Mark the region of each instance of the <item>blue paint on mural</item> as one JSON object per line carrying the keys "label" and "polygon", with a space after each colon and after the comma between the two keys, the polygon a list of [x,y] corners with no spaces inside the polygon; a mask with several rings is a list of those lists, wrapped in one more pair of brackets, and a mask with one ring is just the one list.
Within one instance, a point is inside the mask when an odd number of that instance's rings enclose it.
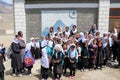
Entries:
{"label": "blue paint on mural", "polygon": [[49,28],[47,26],[42,33],[42,36],[47,36],[49,32]]}
{"label": "blue paint on mural", "polygon": [[75,24],[71,24],[69,27],[71,31],[72,29],[72,28],[74,25]]}
{"label": "blue paint on mural", "polygon": [[57,31],[58,26],[59,27],[63,27],[62,28],[66,26],[62,20],[57,20],[55,24],[53,26],[56,33]]}

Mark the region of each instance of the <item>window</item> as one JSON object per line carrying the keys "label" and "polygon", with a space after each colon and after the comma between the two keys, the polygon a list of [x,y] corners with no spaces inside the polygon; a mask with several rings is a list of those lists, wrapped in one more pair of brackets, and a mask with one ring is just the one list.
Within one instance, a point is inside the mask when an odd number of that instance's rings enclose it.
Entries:
{"label": "window", "polygon": [[115,18],[115,19],[119,18],[120,20],[120,8],[114,8],[110,9],[110,18]]}

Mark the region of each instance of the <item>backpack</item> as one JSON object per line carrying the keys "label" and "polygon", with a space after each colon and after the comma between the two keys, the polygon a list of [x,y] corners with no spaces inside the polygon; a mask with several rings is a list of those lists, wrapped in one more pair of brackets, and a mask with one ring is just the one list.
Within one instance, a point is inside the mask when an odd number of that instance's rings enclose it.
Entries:
{"label": "backpack", "polygon": [[34,57],[33,59],[32,55],[30,51],[27,51],[24,56],[24,61],[23,59],[25,66],[25,67],[29,67],[33,65],[35,62]]}
{"label": "backpack", "polygon": [[8,58],[9,59],[13,58],[12,57],[13,52],[12,49],[12,42],[8,49],[6,54]]}

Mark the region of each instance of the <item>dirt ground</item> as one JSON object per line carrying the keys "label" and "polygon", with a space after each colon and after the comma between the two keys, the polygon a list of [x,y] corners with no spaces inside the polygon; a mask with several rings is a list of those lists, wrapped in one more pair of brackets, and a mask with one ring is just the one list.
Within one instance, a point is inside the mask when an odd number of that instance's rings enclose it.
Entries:
{"label": "dirt ground", "polygon": [[[94,70],[90,71],[86,69],[84,72],[79,71],[81,70],[76,70],[76,75],[74,79],[73,80],[120,80],[120,68],[113,68],[114,63],[110,63],[112,64],[109,64],[109,67],[106,67],[101,70]],[[21,77],[13,77],[12,75],[12,71],[10,65],[11,67],[11,61],[9,59],[5,62],[4,63],[6,68],[5,73],[5,80],[41,80],[39,79],[40,77],[40,60],[36,60],[34,66],[32,70],[32,76],[24,75]],[[64,77],[62,74],[62,80],[72,80],[68,78],[69,77]],[[53,80],[53,75],[48,79],[49,80]],[[69,69],[67,72],[69,73]]]}

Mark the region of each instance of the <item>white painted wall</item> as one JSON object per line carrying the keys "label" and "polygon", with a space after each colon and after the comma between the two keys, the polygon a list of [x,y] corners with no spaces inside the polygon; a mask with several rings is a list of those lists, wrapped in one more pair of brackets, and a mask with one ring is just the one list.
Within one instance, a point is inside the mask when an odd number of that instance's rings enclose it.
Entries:
{"label": "white painted wall", "polygon": [[[41,24],[42,22],[42,31],[47,27],[51,27],[52,26],[59,20],[60,20],[67,26],[71,26],[71,24],[75,24],[76,26],[77,22],[77,10],[45,10],[41,11],[42,13],[41,14],[42,20]],[[72,15],[72,12],[75,11],[75,15]]]}

